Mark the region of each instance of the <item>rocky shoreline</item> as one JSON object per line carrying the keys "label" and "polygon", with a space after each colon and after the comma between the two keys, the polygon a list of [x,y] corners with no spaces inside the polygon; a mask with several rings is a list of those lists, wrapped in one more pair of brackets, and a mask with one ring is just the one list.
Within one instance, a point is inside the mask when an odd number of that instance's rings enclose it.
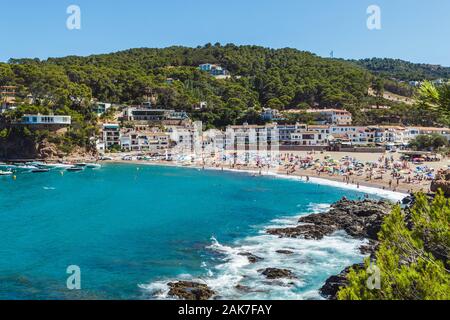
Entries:
{"label": "rocky shoreline", "polygon": [[[336,232],[342,230],[352,237],[358,239],[365,239],[369,242],[359,248],[361,253],[373,255],[378,244],[377,237],[385,216],[390,213],[393,204],[387,201],[366,199],[361,201],[348,200],[344,198],[333,204],[328,212],[308,215],[300,218],[297,226],[285,228],[274,228],[266,230],[268,234],[286,238],[300,238],[310,240],[319,240]],[[218,295],[205,284],[193,282],[181,281],[168,283],[170,297],[190,300],[199,300],[212,299]],[[363,264],[358,264],[347,268],[338,275],[334,275],[327,279],[324,285],[319,291],[325,299],[334,300],[340,288],[346,285],[346,276],[352,267],[361,268]],[[268,280],[296,279],[294,272],[288,269],[266,268],[257,271],[260,275]],[[238,254],[247,257],[250,263],[257,263],[263,259],[250,252],[242,252]],[[294,253],[288,250],[278,250],[277,253],[281,255],[289,255]],[[252,288],[243,288],[248,291]],[[243,289],[238,285],[237,289]]]}
{"label": "rocky shoreline", "polygon": [[343,230],[350,236],[357,239],[365,239],[370,240],[368,244],[361,247],[360,251],[364,254],[372,253],[375,249],[377,245],[377,235],[381,228],[385,215],[389,213],[392,207],[392,203],[385,201],[378,201],[366,199],[361,201],[355,201],[344,198],[332,205],[330,210],[326,213],[313,214],[302,217],[298,220],[299,225],[295,227],[269,229],[266,233],[280,237],[301,238],[309,240],[319,240],[326,236],[328,236],[339,230]]}

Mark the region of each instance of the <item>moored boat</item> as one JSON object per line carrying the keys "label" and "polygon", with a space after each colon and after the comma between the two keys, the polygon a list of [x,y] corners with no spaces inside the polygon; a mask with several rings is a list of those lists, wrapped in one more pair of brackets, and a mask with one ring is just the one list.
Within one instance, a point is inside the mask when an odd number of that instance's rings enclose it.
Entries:
{"label": "moored boat", "polygon": [[11,171],[6,171],[0,170],[0,176],[8,176],[13,174],[13,172]]}
{"label": "moored boat", "polygon": [[83,167],[75,166],[68,168],[65,170],[71,172],[76,172],[83,171],[84,169]]}
{"label": "moored boat", "polygon": [[94,163],[87,163],[86,166],[88,168],[94,169],[98,168],[101,168],[102,166],[100,164]]}
{"label": "moored boat", "polygon": [[29,165],[16,165],[15,169],[20,170],[34,170],[39,168],[37,166]]}
{"label": "moored boat", "polygon": [[37,168],[30,171],[33,173],[45,173],[50,171],[50,169],[44,168]]}
{"label": "moored boat", "polygon": [[54,169],[65,169],[73,167],[73,165],[71,164],[56,163],[54,164],[48,164],[47,166]]}

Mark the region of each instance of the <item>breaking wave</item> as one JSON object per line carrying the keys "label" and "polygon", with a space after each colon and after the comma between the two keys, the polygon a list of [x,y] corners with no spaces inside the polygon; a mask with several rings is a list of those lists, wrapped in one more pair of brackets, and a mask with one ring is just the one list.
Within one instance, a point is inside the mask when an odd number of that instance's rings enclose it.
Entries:
{"label": "breaking wave", "polygon": [[[257,235],[245,238],[230,245],[221,243],[219,239],[211,237],[211,243],[207,248],[217,258],[202,262],[203,276],[195,278],[189,275],[181,275],[174,279],[167,279],[139,285],[146,297],[154,299],[169,299],[167,283],[171,281],[182,280],[196,281],[207,284],[210,288],[217,292],[219,299],[248,299],[252,300],[271,299],[299,300],[304,299],[320,299],[319,290],[329,276],[338,273],[348,266],[363,260],[364,256],[357,249],[366,242],[350,238],[345,232],[339,232],[319,240],[309,240],[290,238],[281,238],[265,233],[266,229],[276,227],[287,227],[296,225],[299,216],[294,217],[284,217],[275,219],[258,231]],[[291,270],[295,275],[296,279],[286,279],[268,280],[260,272],[266,268],[279,268]],[[329,210],[330,204],[310,204],[308,211],[302,214],[319,213]],[[242,255],[249,253],[263,259],[255,263],[251,263],[246,255]],[[291,254],[279,253],[280,249]]]}

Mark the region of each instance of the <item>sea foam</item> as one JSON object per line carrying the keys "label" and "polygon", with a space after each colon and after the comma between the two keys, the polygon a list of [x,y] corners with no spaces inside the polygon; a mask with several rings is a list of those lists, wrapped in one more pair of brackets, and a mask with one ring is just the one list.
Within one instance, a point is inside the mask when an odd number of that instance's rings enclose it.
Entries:
{"label": "sea foam", "polygon": [[[167,282],[179,280],[189,280],[204,283],[217,292],[219,299],[249,299],[253,300],[268,299],[321,299],[319,289],[330,275],[338,273],[347,266],[363,260],[364,256],[359,252],[358,248],[367,242],[350,238],[345,232],[339,232],[319,240],[310,240],[290,238],[281,238],[267,234],[265,230],[272,227],[287,227],[295,224],[299,216],[278,218],[271,221],[265,226],[260,229],[257,235],[244,238],[229,245],[221,243],[219,239],[211,237],[211,244],[206,248],[219,257],[219,261],[203,261],[204,277],[192,277],[180,276],[175,279],[167,279],[154,282],[147,285],[138,285],[149,299],[168,299],[168,293]],[[287,279],[269,280],[260,273],[266,268],[279,268],[291,270],[295,275],[296,279]],[[310,204],[309,210],[300,215],[323,212],[329,208],[330,204]],[[262,259],[256,263],[250,263],[245,253],[250,253]],[[290,250],[293,254],[281,254],[276,252],[280,250]]]}

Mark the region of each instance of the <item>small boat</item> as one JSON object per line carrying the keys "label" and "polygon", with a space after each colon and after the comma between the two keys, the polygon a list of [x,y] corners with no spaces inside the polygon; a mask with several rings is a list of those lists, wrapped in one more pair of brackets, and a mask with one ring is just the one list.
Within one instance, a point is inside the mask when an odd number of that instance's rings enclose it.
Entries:
{"label": "small boat", "polygon": [[45,173],[50,171],[50,169],[44,168],[37,168],[30,171],[33,173]]}
{"label": "small boat", "polygon": [[26,165],[37,166],[35,167],[45,166],[46,164],[42,162],[36,161],[32,161],[34,162],[27,162]]}
{"label": "small boat", "polygon": [[76,172],[83,171],[84,169],[83,167],[75,166],[73,167],[67,168],[66,171],[72,172]]}
{"label": "small boat", "polygon": [[77,167],[81,167],[82,168],[87,166],[87,164],[85,163],[78,163],[74,165]]}
{"label": "small boat", "polygon": [[0,176],[8,176],[13,174],[13,172],[11,171],[4,171],[0,170]]}
{"label": "small boat", "polygon": [[48,167],[50,167],[54,169],[65,169],[73,167],[73,165],[71,164],[55,163],[57,164],[49,164]]}
{"label": "small boat", "polygon": [[88,168],[94,169],[103,167],[99,164],[93,163],[87,163],[86,166]]}
{"label": "small boat", "polygon": [[34,170],[39,168],[37,166],[29,165],[16,165],[16,169],[19,170]]}

